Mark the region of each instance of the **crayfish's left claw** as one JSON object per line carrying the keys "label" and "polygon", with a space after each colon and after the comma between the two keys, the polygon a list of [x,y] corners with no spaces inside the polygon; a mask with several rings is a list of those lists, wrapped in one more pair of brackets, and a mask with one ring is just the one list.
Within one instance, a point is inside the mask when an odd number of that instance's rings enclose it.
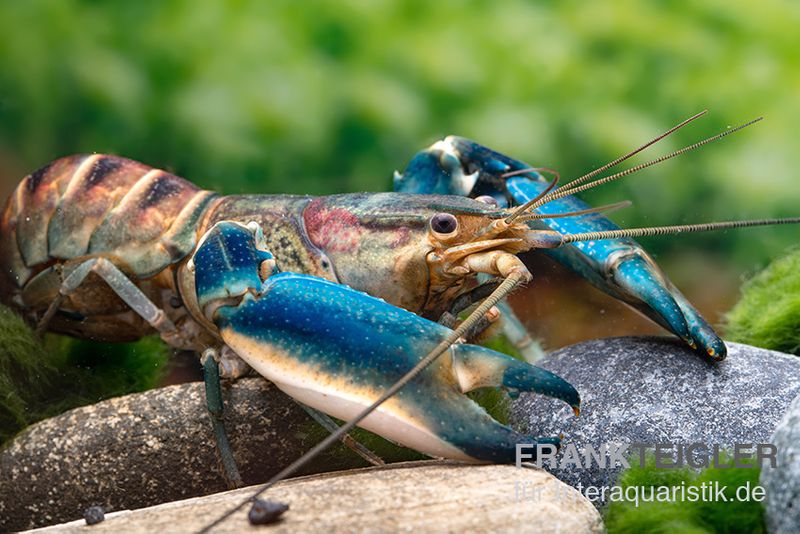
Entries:
{"label": "crayfish's left claw", "polygon": [[[452,330],[371,296],[321,278],[293,273],[279,273],[265,279],[259,271],[270,259],[258,246],[258,229],[223,221],[210,230],[194,255],[197,298],[207,318],[217,326],[221,339],[252,367],[298,401],[335,418],[349,420],[361,413],[451,334]],[[389,439],[434,456],[477,462],[515,462],[518,445],[558,447],[559,438],[532,438],[498,422],[463,392],[480,387],[506,387],[510,392],[537,391],[563,400],[577,410],[580,402],[576,389],[552,373],[479,346],[459,344],[430,364],[397,393],[364,418],[359,425]]]}
{"label": "crayfish's left claw", "polygon": [[692,337],[695,341],[698,347],[703,350],[714,360],[723,360],[728,352],[724,342],[715,331],[711,325],[704,319],[680,291],[673,288],[673,296],[683,312]]}
{"label": "crayfish's left claw", "polygon": [[531,365],[508,356],[477,345],[454,345],[453,369],[462,392],[468,392],[480,387],[505,387],[512,396],[522,391],[535,392],[562,400],[571,406],[577,416],[580,411],[580,397],[576,389],[566,380],[544,369]]}
{"label": "crayfish's left claw", "polygon": [[605,281],[608,285],[607,291],[615,291],[628,303],[678,336],[691,346],[696,344],[690,331],[684,311],[675,298],[677,291],[661,272],[659,268],[638,248],[632,245],[613,251],[609,256],[604,266],[608,274]]}

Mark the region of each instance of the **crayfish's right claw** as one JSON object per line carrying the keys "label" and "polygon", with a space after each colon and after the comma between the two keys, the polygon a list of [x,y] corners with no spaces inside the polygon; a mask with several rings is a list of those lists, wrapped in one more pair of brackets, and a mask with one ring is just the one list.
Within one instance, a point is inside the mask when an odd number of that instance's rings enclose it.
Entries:
{"label": "crayfish's right claw", "polygon": [[[277,271],[274,256],[263,248],[263,235],[258,225],[250,226],[228,221],[224,221],[217,224],[204,235],[188,265],[189,270],[195,272],[195,284],[199,308],[210,317],[211,313],[205,309],[208,304],[242,296],[260,287],[263,280]],[[248,247],[241,244],[247,243]]]}
{"label": "crayfish's right claw", "polygon": [[[624,301],[682,339],[693,348],[701,350],[716,360],[723,360],[727,352],[724,343],[699,313],[666,277],[640,246],[631,238],[620,238],[573,244],[544,251],[606,293]],[[564,219],[545,219],[537,223],[565,234],[619,229],[611,220],[596,216],[588,216]],[[537,196],[541,192],[542,184],[524,177],[512,177],[507,182],[509,191],[517,203],[522,203]],[[587,204],[574,197],[567,197],[541,207],[540,212],[574,211],[587,208]]]}
{"label": "crayfish's right claw", "polygon": [[676,301],[671,290],[671,286],[656,267],[641,256],[636,249],[621,250],[622,255],[615,258],[614,252],[610,255],[606,265],[610,283],[620,292],[623,299],[691,345],[695,345],[682,309]]}
{"label": "crayfish's right claw", "polygon": [[[454,399],[446,418],[442,418],[441,423],[435,419],[432,431],[474,461],[509,463],[517,462],[521,446],[525,446],[525,459],[536,460],[538,452],[548,450],[552,455],[560,448],[561,440],[557,437],[532,437],[521,434],[508,426],[501,424],[488,415],[483,409],[466,397],[458,400]],[[513,396],[522,391],[535,392],[559,399],[570,405],[577,417],[580,411],[580,397],[576,389],[564,379],[548,371],[480,346],[464,344],[452,346],[452,371],[461,393],[484,387],[503,387]]]}
{"label": "crayfish's right claw", "polygon": [[641,249],[632,247],[620,260],[608,262],[606,267],[610,275],[610,282],[615,290],[621,292],[623,299],[652,319],[680,337],[695,349],[701,350],[717,361],[724,359],[727,351],[724,343],[712,328],[672,283],[662,274],[660,270],[645,254]]}

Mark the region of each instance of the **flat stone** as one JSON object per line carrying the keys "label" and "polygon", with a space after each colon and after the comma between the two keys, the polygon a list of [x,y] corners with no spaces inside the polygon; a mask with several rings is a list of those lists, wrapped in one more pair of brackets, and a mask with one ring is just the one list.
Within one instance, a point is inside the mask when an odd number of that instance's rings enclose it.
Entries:
{"label": "flat stone", "polygon": [[767,524],[770,533],[777,534],[796,534],[800,520],[800,395],[792,403],[779,424],[772,438],[772,442],[778,449],[776,468],[762,468],[760,483],[766,490],[766,499],[765,503]]}
{"label": "flat stone", "polygon": [[[552,371],[571,382],[581,394],[583,406],[581,416],[575,419],[569,407],[560,402],[537,395],[525,394],[512,404],[512,426],[533,436],[550,436],[564,434],[564,446],[574,444],[579,452],[590,445],[596,448],[605,443],[684,444],[701,443],[710,448],[714,445],[730,449],[736,444],[770,443],[771,436],[793,398],[800,393],[800,360],[795,356],[728,342],[728,358],[717,364],[688,349],[677,339],[651,337],[624,337],[595,340],[567,347],[551,354],[536,364]],[[613,484],[622,467],[601,468],[593,461],[587,468],[561,467],[549,469],[562,480],[574,486],[601,486]]]}
{"label": "flat stone", "polygon": [[[94,405],[78,408],[31,426],[4,447],[0,454],[0,531],[30,528],[81,518],[88,507],[99,505],[107,512],[144,507],[164,502],[227,490],[222,476],[210,421],[205,405],[202,383],[189,383],[107,400]],[[250,484],[265,481],[327,435],[291,398],[259,377],[240,380],[225,390],[226,422],[234,454],[245,482]],[[307,466],[303,474],[365,466],[365,462],[348,450],[336,447]]]}
{"label": "flat stone", "polygon": [[[599,513],[580,493],[540,469],[508,466],[482,466],[430,461],[408,463],[297,478],[282,482],[264,494],[265,498],[287,503],[290,507],[279,522],[267,527],[250,525],[247,519],[249,503],[213,529],[214,532],[326,533],[341,532],[471,532],[602,533],[603,525]],[[42,529],[35,532],[115,532],[138,533],[188,531],[196,532],[251,496],[255,487],[238,490],[131,511],[109,514],[104,522],[87,528],[82,521]]]}

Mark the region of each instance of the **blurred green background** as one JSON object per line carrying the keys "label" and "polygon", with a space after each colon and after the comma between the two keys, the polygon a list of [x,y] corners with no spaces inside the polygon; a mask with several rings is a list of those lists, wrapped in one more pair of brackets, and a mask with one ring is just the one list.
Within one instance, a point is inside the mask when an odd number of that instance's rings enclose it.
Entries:
{"label": "blurred green background", "polygon": [[[622,169],[764,114],[766,121],[688,155],[588,193],[584,198],[595,205],[630,199],[635,206],[612,216],[622,227],[800,214],[800,39],[800,2],[770,0],[620,1],[609,3],[573,1],[376,1],[0,0],[0,196],[6,196],[25,174],[58,157],[79,152],[115,153],[175,172],[207,188],[229,194],[246,192],[322,194],[390,190],[392,170],[401,169],[415,152],[449,133],[469,137],[531,164],[556,168],[569,179],[611,160],[706,107],[710,114],[624,165]],[[198,377],[194,356],[170,357],[156,338],[121,347],[48,337],[44,349],[19,320],[0,308],[0,444],[28,424],[71,407],[111,396]],[[642,239],[671,278],[712,322],[717,323],[738,298],[741,282],[800,240],[797,226]],[[536,282],[510,299],[529,328],[549,349],[596,337],[664,332],[648,321],[540,257],[530,259]],[[750,288],[773,287],[761,300],[772,304],[798,286],[761,275]],[[609,518],[610,528],[640,528],[642,515]],[[748,325],[763,319],[758,307],[740,307],[736,314]],[[778,266],[780,277],[800,264],[797,257]],[[796,333],[796,323],[783,320],[783,326]],[[698,510],[705,521],[714,511]]]}
{"label": "blurred green background", "polygon": [[[618,2],[438,1],[134,1],[29,0],[0,3],[0,176],[5,193],[28,172],[57,157],[76,152],[112,152],[170,170],[208,188],[228,193],[327,193],[389,190],[392,170],[401,169],[415,151],[450,133],[466,136],[535,165],[556,168],[571,178],[618,156],[693,113],[709,107],[711,114],[635,159],[640,162],[763,114],[765,122],[689,155],[585,195],[593,205],[631,198],[635,206],[613,216],[624,226],[800,214],[800,156],[796,125],[800,123],[800,3],[773,1]],[[785,227],[642,240],[673,279],[714,322],[735,300],[741,279],[797,241],[798,229]],[[543,263],[533,289],[513,299],[531,326],[551,347],[597,335],[658,331],[593,290]]]}

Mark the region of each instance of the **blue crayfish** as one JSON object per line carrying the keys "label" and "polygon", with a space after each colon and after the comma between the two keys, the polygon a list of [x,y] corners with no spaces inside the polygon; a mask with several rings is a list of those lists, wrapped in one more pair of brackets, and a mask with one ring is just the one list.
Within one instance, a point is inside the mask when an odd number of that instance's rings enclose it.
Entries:
{"label": "blue crayfish", "polygon": [[[395,180],[397,192],[348,194],[323,197],[276,195],[219,196],[166,172],[116,156],[84,155],[59,159],[26,177],[7,201],[0,220],[0,295],[39,329],[102,340],[132,340],[155,330],[173,347],[203,351],[209,409],[231,486],[241,483],[222,428],[219,373],[236,378],[248,369],[242,359],[293,397],[335,434],[339,431],[329,415],[356,422],[388,438],[436,456],[483,461],[512,462],[517,443],[534,441],[496,422],[462,394],[474,388],[500,386],[512,391],[536,391],[560,398],[578,410],[578,394],[569,384],[548,372],[469,343],[499,317],[493,303],[533,277],[517,254],[540,248],[614,296],[638,308],[692,346],[719,360],[725,356],[724,343],[630,237],[793,222],[800,219],[774,219],[622,230],[600,213],[615,206],[591,208],[572,195],[728,134],[740,127],[634,169],[582,184],[612,164],[558,189],[537,170],[465,139],[450,137],[419,153]],[[483,301],[462,324],[458,314]],[[387,389],[398,394],[387,400],[380,394]],[[353,448],[377,463],[363,447]]]}

